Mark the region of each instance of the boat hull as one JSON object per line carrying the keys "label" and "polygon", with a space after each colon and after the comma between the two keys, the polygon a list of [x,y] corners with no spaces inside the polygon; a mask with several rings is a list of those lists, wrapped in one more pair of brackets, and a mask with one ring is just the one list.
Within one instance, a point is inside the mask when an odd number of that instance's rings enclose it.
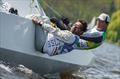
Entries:
{"label": "boat hull", "polygon": [[[8,14],[0,12],[0,60],[2,60],[13,63],[14,64],[21,64],[33,70],[34,71],[39,73],[42,74],[50,73],[59,72],[69,71],[78,69],[82,66],[88,66],[92,60],[94,56],[93,54],[87,51],[82,51],[75,50],[70,52],[70,53],[59,55],[54,56],[50,56],[46,54],[44,54],[40,52],[36,51],[35,46],[35,26],[32,22],[31,20],[18,16],[12,14]],[[41,37],[43,36],[41,35],[40,35]]]}

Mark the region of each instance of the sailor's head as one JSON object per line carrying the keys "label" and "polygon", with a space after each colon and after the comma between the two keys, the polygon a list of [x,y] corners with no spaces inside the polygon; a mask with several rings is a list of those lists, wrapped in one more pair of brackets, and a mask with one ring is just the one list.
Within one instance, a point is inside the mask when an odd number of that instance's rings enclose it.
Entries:
{"label": "sailor's head", "polygon": [[108,14],[102,13],[102,15],[101,13],[97,19],[97,28],[100,28],[102,30],[106,30],[108,25],[110,21],[110,18]]}
{"label": "sailor's head", "polygon": [[86,22],[83,20],[76,20],[78,21],[74,23],[70,30],[73,34],[80,35],[84,33],[87,29],[87,22]]}

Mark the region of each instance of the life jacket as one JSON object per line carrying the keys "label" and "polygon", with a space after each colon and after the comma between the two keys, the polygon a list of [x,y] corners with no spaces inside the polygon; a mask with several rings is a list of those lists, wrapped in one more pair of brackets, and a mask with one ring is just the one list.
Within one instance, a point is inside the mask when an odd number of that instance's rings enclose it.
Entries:
{"label": "life jacket", "polygon": [[52,27],[57,28],[57,25],[54,23],[52,22],[50,23]]}

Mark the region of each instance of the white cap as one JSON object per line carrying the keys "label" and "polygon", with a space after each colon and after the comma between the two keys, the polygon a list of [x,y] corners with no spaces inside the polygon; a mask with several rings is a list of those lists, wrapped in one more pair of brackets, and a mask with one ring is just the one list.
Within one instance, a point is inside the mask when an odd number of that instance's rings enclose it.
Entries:
{"label": "white cap", "polygon": [[108,14],[103,13],[99,15],[98,19],[99,19],[108,23],[110,22],[110,18]]}

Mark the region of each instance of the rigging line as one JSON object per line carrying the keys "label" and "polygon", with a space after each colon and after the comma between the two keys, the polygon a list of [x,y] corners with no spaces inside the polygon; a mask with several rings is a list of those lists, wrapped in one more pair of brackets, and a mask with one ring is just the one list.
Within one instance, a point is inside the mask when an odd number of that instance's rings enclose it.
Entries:
{"label": "rigging line", "polygon": [[[31,9],[34,8],[35,8],[37,12],[41,14],[41,16],[46,16],[46,15],[41,7],[41,5],[40,5],[38,0],[31,0],[30,7]],[[32,11],[33,10],[31,10],[31,11]]]}
{"label": "rigging line", "polygon": [[41,8],[40,0],[39,1],[37,0],[39,2],[35,2],[39,5],[38,6],[34,6],[39,10],[37,11],[41,12],[42,17],[43,16],[47,16],[46,15],[42,7]]}
{"label": "rigging line", "polygon": [[40,11],[37,5],[37,1],[36,3],[35,0],[31,0],[30,5],[31,12],[30,10],[31,13],[32,11],[32,9],[35,8],[36,10],[36,12],[37,10],[39,14]]}
{"label": "rigging line", "polygon": [[42,0],[45,5],[56,14],[60,17],[61,17],[60,13],[59,13],[48,4],[43,0]]}
{"label": "rigging line", "polygon": [[31,0],[30,5],[29,3],[30,9],[30,13],[32,13],[32,9],[33,7],[32,6],[34,2],[34,0]]}

